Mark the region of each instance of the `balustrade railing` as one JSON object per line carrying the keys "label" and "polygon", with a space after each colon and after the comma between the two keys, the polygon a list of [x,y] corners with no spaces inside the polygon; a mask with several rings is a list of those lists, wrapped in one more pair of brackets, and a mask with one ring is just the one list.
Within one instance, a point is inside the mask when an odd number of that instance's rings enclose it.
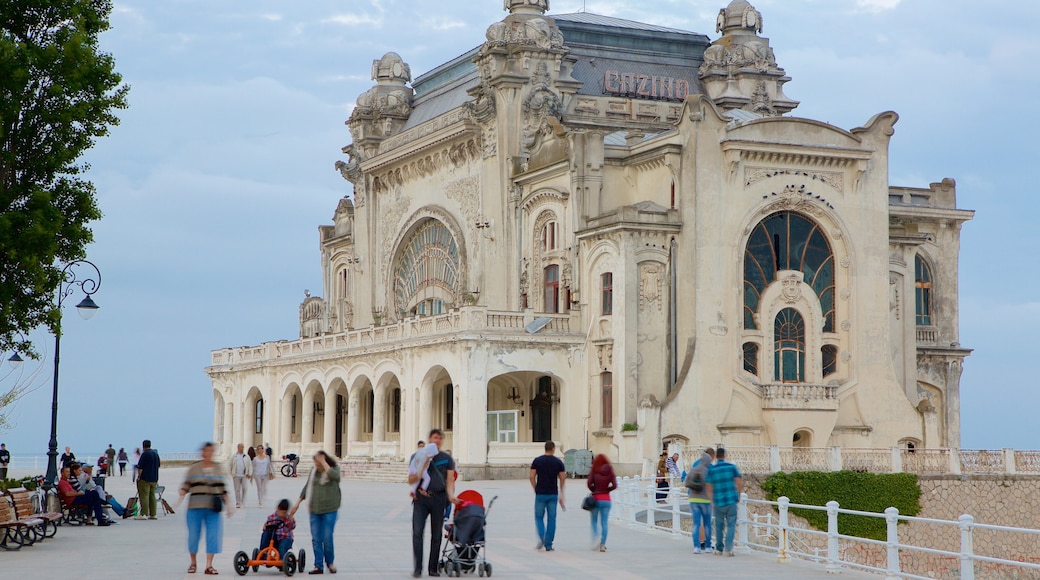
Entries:
{"label": "balustrade railing", "polygon": [[551,320],[540,330],[538,334],[569,334],[580,325],[571,325],[571,317],[578,314],[544,314],[531,311],[519,312],[495,311],[480,307],[463,307],[442,315],[408,318],[394,323],[291,341],[270,342],[257,346],[221,349],[211,353],[212,365],[239,364],[282,357],[303,356],[330,351],[339,351],[381,345],[410,339],[430,337],[454,332],[469,331],[496,332],[528,336],[525,330],[525,325],[539,317],[547,317]]}

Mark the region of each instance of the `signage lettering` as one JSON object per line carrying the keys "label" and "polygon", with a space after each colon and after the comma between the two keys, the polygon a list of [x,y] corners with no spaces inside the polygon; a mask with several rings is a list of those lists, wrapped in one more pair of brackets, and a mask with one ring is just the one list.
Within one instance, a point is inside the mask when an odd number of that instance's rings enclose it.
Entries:
{"label": "signage lettering", "polygon": [[607,70],[604,77],[604,93],[637,98],[645,98],[682,101],[691,93],[688,80],[669,77],[665,77],[612,70]]}

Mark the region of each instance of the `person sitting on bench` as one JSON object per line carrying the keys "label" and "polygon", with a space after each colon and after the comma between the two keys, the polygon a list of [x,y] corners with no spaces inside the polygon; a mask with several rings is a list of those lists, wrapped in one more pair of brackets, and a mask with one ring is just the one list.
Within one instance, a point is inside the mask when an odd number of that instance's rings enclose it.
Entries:
{"label": "person sitting on bench", "polygon": [[[104,517],[103,503],[96,491],[87,491],[80,489],[81,485],[78,479],[71,474],[71,467],[64,467],[62,471],[62,476],[58,483],[59,494],[67,507],[76,507],[81,506],[91,508],[99,526],[108,526],[112,523]],[[73,464],[78,468],[78,464]]]}
{"label": "person sitting on bench", "polygon": [[81,466],[81,473],[73,472],[72,475],[78,478],[83,489],[88,492],[95,491],[101,500],[111,506],[116,514],[122,518],[126,518],[126,510],[115,498],[106,492],[102,486],[96,484],[92,475],[92,466]]}

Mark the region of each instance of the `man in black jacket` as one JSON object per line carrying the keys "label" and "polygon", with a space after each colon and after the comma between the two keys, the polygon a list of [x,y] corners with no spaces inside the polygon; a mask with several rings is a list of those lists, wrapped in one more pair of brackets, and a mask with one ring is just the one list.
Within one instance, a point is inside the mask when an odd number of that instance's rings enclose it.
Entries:
{"label": "man in black jacket", "polygon": [[158,453],[152,449],[150,440],[144,440],[142,446],[144,450],[138,463],[139,475],[137,482],[139,500],[141,508],[139,514],[135,519],[148,519],[155,520],[157,511],[156,489],[159,476],[160,460]]}

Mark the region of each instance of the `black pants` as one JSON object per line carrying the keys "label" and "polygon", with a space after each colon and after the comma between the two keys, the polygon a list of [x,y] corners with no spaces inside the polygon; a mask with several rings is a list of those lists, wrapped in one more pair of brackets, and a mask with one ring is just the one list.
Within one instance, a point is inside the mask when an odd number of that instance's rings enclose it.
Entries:
{"label": "black pants", "polygon": [[657,483],[658,490],[656,494],[656,499],[660,501],[661,500],[667,499],[668,493],[668,483],[666,478],[660,478]]}
{"label": "black pants", "polygon": [[442,492],[428,497],[420,493],[413,501],[412,533],[414,572],[421,573],[423,556],[423,538],[427,519],[429,519],[431,531],[428,573],[437,573],[440,554],[443,531],[444,514],[448,503],[446,494]]}

